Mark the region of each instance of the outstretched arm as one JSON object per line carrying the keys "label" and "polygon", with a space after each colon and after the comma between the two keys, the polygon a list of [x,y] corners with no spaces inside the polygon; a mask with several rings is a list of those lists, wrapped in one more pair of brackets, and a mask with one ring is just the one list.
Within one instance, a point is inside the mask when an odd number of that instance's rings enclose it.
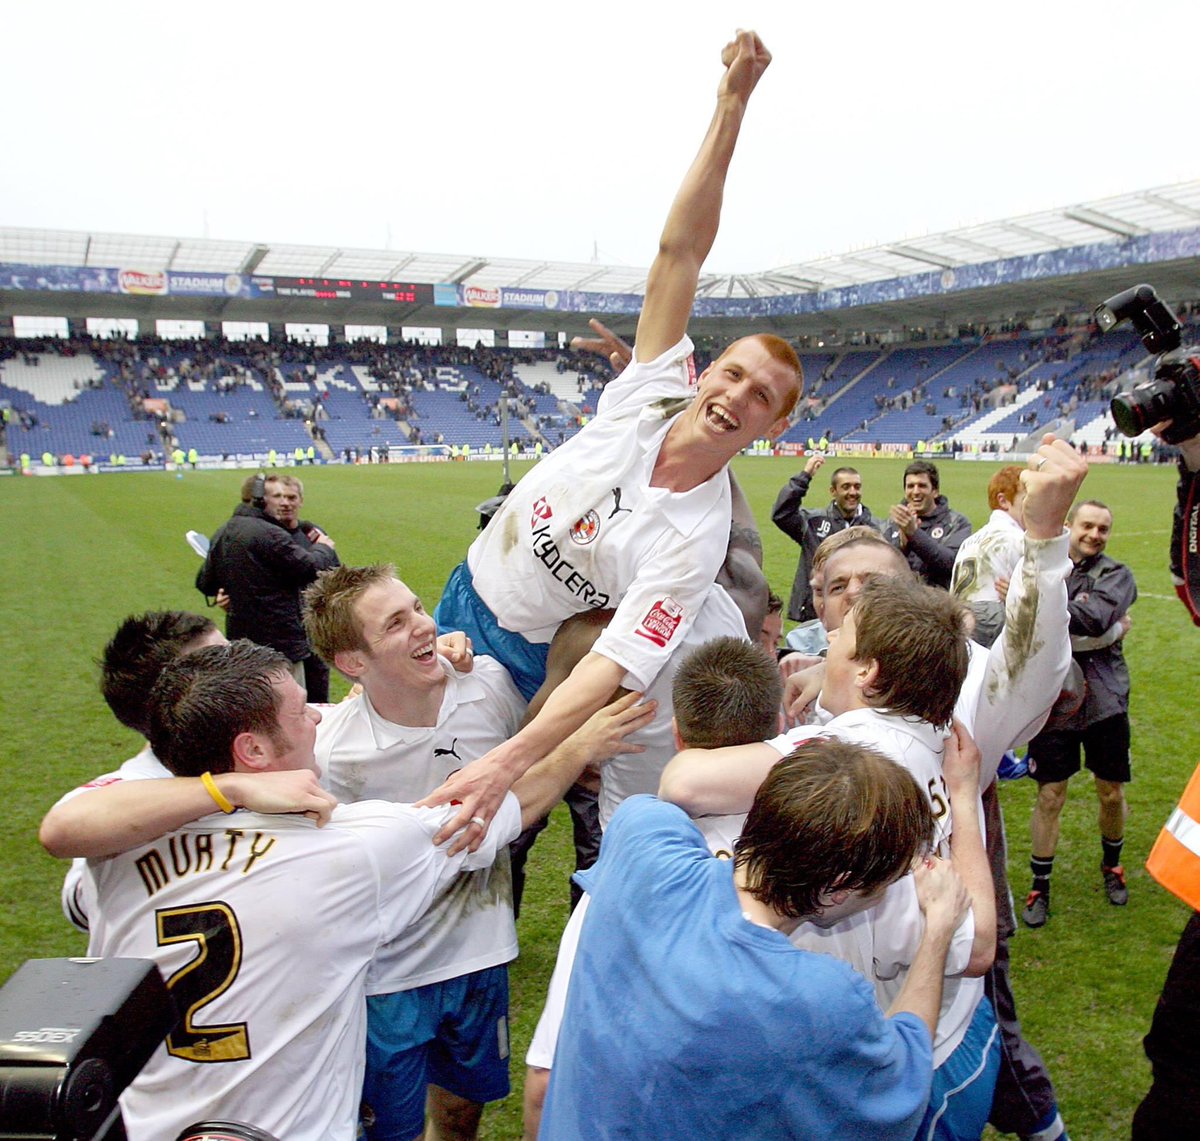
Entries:
{"label": "outstretched arm", "polygon": [[[95,858],[114,855],[148,843],[192,821],[220,810],[200,778],[172,778],[168,779],[122,780],[84,791],[59,802],[46,814],[39,831],[39,840],[51,855],[62,858],[81,857]],[[212,777],[221,794],[234,806],[264,813],[304,813],[323,826],[337,803],[334,797],[319,786],[316,774],[309,770],[291,770],[257,774],[229,772]]]}
{"label": "outstretched arm", "polygon": [[624,743],[626,736],[650,724],[657,707],[655,702],[640,703],[641,693],[629,693],[598,711],[550,755],[533,765],[514,785],[512,790],[522,805],[522,828],[527,828],[548,813],[559,801],[588,765],[597,764],[619,753],[636,753],[644,751],[642,746]]}
{"label": "outstretched arm", "polygon": [[576,666],[567,679],[552,692],[538,714],[513,737],[451,775],[447,781],[418,804],[427,808],[453,802],[460,807],[434,838],[438,845],[458,834],[449,850],[452,855],[465,846],[477,847],[508,789],[538,760],[545,757],[606,704],[625,678],[625,668],[599,653],[589,652]]}
{"label": "outstretched arm", "polygon": [[685,749],[676,755],[664,770],[660,779],[659,798],[677,805],[692,816],[729,814],[748,811],[762,782],[780,758],[780,753],[768,743],[757,743],[711,749]]}
{"label": "outstretched arm", "polygon": [[689,169],[671,207],[660,240],[659,250],[649,272],[643,308],[638,325],[635,344],[636,360],[651,362],[678,342],[685,334],[702,266],[717,236],[725,181],[748,101],[772,57],[754,32],[741,30],[722,52],[722,62],[726,69],[718,88],[716,110],[696,158]]}
{"label": "outstretched arm", "polygon": [[1087,473],[1087,462],[1067,444],[1048,433],[1021,479],[1027,493],[1025,507],[1025,555],[1017,567],[1006,600],[1006,620],[1002,632],[988,652],[986,675],[972,693],[975,708],[958,710],[982,753],[981,785],[988,785],[1005,750],[1032,737],[1043,725],[1070,665],[1070,648],[1065,580],[1070,568],[1064,519]]}

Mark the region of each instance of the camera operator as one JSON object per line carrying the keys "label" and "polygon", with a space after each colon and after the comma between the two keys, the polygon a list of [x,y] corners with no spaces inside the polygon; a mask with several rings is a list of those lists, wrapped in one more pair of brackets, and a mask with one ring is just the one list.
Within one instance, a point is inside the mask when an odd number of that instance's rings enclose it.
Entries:
{"label": "camera operator", "polygon": [[[1200,1108],[1200,909],[1192,913],[1179,941],[1144,1046],[1152,1066],[1153,1080],[1149,1091],[1134,1115],[1132,1141],[1147,1141],[1187,1135],[1195,1125]],[[1170,549],[1171,572],[1179,595],[1196,625],[1200,625],[1200,560],[1197,556],[1197,525],[1200,520],[1200,434],[1178,441],[1180,475]],[[1200,879],[1200,857],[1175,836],[1194,824],[1200,799],[1200,771],[1198,767],[1153,850],[1147,867],[1159,882],[1195,908],[1200,906],[1200,894],[1194,890]],[[1168,421],[1155,427],[1156,435],[1169,425]]]}
{"label": "camera operator", "polygon": [[1195,624],[1200,625],[1200,551],[1197,546],[1200,535],[1200,433],[1178,443],[1180,454],[1178,465],[1180,474],[1172,534],[1170,560],[1171,572],[1180,598],[1188,610]]}
{"label": "camera operator", "polygon": [[[1200,842],[1200,771],[1198,767],[1151,851],[1147,867],[1154,879],[1195,909],[1177,946],[1144,1046],[1152,1067],[1152,1086],[1133,1117],[1132,1141],[1148,1141],[1192,1135],[1200,1108]],[[1123,434],[1133,438],[1149,430],[1165,443],[1179,447],[1179,480],[1170,551],[1170,567],[1177,591],[1194,622],[1200,626],[1200,374],[1200,346],[1181,347],[1182,328],[1174,314],[1158,299],[1152,287],[1142,284],[1115,295],[1096,309],[1096,321],[1105,332],[1129,317],[1148,352],[1155,354],[1151,379],[1112,399],[1112,417]]]}

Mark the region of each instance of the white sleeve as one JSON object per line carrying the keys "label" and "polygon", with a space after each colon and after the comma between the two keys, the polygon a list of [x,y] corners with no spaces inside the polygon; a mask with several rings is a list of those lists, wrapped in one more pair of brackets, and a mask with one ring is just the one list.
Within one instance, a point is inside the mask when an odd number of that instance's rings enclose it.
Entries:
{"label": "white sleeve", "polygon": [[94,883],[87,871],[87,860],[80,858],[72,860],[64,879],[61,894],[61,903],[63,912],[68,922],[81,931],[88,932],[90,915],[94,907],[95,899]]}
{"label": "white sleeve", "polygon": [[822,732],[820,726],[812,725],[803,725],[790,730],[765,743],[777,751],[781,758],[789,755],[801,744],[816,737],[828,735]]}
{"label": "white sleeve", "polygon": [[441,892],[460,872],[490,866],[500,850],[520,833],[520,804],[511,792],[506,795],[478,851],[462,851],[452,856],[447,854],[448,844],[436,848],[431,840],[445,822],[458,811],[456,807],[418,808],[410,805],[368,801],[352,805],[361,832],[367,838],[379,870],[378,908],[383,937],[390,940],[422,916]]}
{"label": "white sleeve", "polygon": [[1000,636],[987,653],[985,670],[978,668],[976,651],[955,712],[974,737],[982,756],[980,786],[988,786],[1005,751],[1029,739],[1041,728],[1059,693],[1071,661],[1066,588],[1066,578],[1071,568],[1066,531],[1059,538],[1046,540],[1025,539],[1025,556],[1015,568],[1006,603],[1006,620]]}
{"label": "white sleeve", "polygon": [[625,411],[625,405],[644,406],[658,399],[687,397],[691,389],[689,360],[693,352],[693,345],[689,338],[685,337],[651,362],[638,362],[635,357],[622,373],[605,386],[597,404],[597,415],[609,414],[618,409]]}
{"label": "white sleeve", "polygon": [[683,539],[672,529],[637,573],[622,597],[611,620],[593,645],[593,650],[623,667],[643,690],[653,683],[671,655],[683,642],[707,598],[724,557],[729,531],[729,501],[726,493],[723,512],[714,509],[712,522]]}

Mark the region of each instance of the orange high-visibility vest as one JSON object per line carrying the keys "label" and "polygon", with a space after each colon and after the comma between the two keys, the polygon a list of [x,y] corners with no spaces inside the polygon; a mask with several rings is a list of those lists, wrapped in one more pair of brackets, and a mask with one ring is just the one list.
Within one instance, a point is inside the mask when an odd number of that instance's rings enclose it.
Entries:
{"label": "orange high-visibility vest", "polygon": [[1162,886],[1177,896],[1194,909],[1200,910],[1200,765],[1190,777],[1179,804],[1168,819],[1151,850],[1146,866],[1153,878]]}

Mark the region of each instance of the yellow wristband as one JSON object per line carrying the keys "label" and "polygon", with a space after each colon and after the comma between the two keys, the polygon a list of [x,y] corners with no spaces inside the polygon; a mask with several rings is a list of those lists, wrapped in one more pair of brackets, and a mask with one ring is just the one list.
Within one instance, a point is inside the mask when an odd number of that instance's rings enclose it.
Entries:
{"label": "yellow wristband", "polygon": [[221,792],[210,772],[204,772],[200,778],[205,788],[213,800],[223,813],[230,814],[236,811],[235,805]]}

